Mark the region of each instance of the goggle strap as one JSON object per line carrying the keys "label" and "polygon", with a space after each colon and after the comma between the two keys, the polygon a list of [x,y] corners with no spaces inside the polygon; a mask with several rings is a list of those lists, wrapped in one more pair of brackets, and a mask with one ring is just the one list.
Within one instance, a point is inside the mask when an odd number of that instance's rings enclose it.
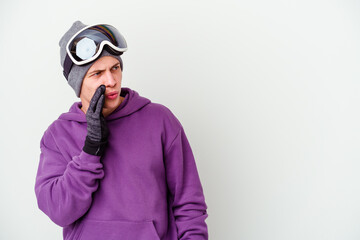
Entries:
{"label": "goggle strap", "polygon": [[68,55],[67,53],[64,61],[64,68],[63,73],[66,79],[68,80],[68,76],[73,65],[73,63],[69,56]]}

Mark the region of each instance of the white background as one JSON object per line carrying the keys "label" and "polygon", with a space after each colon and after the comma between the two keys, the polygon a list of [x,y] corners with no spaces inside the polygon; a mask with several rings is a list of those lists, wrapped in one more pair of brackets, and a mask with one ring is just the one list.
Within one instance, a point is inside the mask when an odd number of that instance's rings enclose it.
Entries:
{"label": "white background", "polygon": [[38,209],[34,189],[35,179],[40,152],[39,145],[43,132],[61,113],[67,111],[72,103],[79,100],[62,75],[58,42],[74,21],[79,20],[86,24],[109,23],[118,28],[126,38],[129,49],[124,55],[123,86],[132,88],[144,96],[171,109],[183,125],[193,150],[204,190],[209,216],[207,220],[210,239],[280,240],[297,239],[336,239],[341,240],[360,239],[360,113],[359,109],[360,75],[360,2],[355,0],[241,1],[220,0],[144,1],[49,1],[1,0],[0,5],[0,105],[1,112],[0,127],[0,154],[1,158],[0,177],[0,239],[62,239],[62,230]]}

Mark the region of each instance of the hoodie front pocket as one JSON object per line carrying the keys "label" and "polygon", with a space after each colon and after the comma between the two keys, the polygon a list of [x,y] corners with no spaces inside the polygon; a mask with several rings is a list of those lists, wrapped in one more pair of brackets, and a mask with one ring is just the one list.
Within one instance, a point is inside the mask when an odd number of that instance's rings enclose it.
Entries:
{"label": "hoodie front pocket", "polygon": [[80,235],[78,240],[160,240],[154,225],[152,221],[143,221],[139,222],[129,221],[106,221],[88,220],[84,220]]}

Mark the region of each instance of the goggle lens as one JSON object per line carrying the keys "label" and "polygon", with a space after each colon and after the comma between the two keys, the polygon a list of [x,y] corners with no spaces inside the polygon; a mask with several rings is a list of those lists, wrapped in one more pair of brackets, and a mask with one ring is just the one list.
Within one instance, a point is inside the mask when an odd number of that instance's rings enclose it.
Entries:
{"label": "goggle lens", "polygon": [[104,41],[109,41],[114,46],[112,46],[115,53],[120,54],[123,52],[116,48],[124,49],[128,47],[124,38],[117,30],[117,29],[109,25],[97,25],[86,29],[78,34],[71,42],[69,45],[69,51],[74,59],[80,62],[92,58],[99,50],[100,44]]}

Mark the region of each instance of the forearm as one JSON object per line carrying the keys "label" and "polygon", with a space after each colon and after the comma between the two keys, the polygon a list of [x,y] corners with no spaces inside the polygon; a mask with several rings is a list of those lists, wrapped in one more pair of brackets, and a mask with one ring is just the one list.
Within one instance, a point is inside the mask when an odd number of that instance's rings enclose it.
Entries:
{"label": "forearm", "polygon": [[202,187],[198,173],[194,157],[189,143],[183,129],[181,129],[169,148],[165,154],[166,159],[167,181],[171,197],[172,208],[178,232],[178,238],[182,240],[204,240],[208,239],[207,225],[205,221],[207,217],[207,207]]}
{"label": "forearm", "polygon": [[92,202],[92,194],[98,189],[98,180],[103,178],[104,174],[100,160],[101,157],[90,155],[82,151],[79,156],[75,156],[67,165],[63,167],[59,166],[59,160],[49,159],[55,157],[47,154],[45,149],[41,156],[38,173],[37,175],[35,189],[39,208],[53,220],[57,224],[61,226],[69,225],[85,214]]}
{"label": "forearm", "polygon": [[[208,232],[207,225],[205,221],[208,216],[207,212],[207,208],[201,186],[191,189],[183,189],[187,193],[178,199],[174,200],[172,205],[173,213],[178,231],[178,238],[182,240],[208,240]],[[178,196],[182,195],[178,193]]]}

